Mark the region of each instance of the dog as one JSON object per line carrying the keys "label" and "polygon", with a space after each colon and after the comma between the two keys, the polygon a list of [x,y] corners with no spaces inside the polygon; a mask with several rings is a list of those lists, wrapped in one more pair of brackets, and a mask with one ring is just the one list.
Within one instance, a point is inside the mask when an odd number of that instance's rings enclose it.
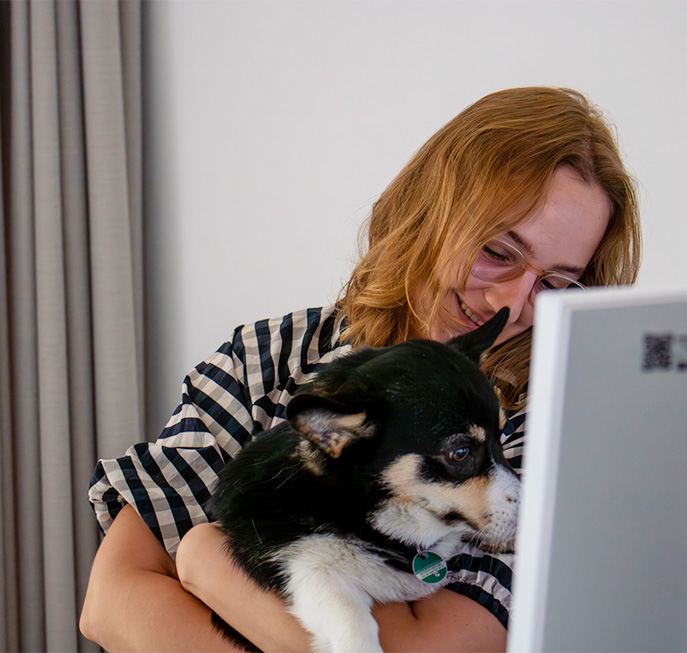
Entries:
{"label": "dog", "polygon": [[504,421],[497,396],[478,366],[482,354],[493,344],[508,319],[507,307],[478,329],[444,344],[427,340],[413,340],[383,348],[362,348],[333,361],[292,398],[286,409],[287,421],[256,436],[223,470],[209,508],[227,535],[227,548],[236,563],[261,587],[278,592],[311,636],[315,650],[341,652],[382,651],[371,609],[374,604],[416,600],[431,594],[450,580],[446,563],[466,541],[494,552],[511,551],[514,543],[521,482],[503,456],[499,441]]}

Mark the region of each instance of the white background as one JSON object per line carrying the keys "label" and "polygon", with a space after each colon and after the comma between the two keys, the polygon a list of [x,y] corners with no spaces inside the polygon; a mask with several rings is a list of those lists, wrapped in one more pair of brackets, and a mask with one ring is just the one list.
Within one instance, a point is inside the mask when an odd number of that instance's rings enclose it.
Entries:
{"label": "white background", "polygon": [[586,93],[617,126],[626,163],[639,182],[646,247],[640,285],[647,287],[687,287],[687,221],[682,201],[687,180],[687,38],[687,2],[602,0],[516,1],[281,1],[159,0],[146,4],[147,73],[146,88],[148,323],[148,400],[150,436],[154,437],[178,402],[180,385],[186,372],[226,340],[238,324],[334,301],[355,257],[356,231],[373,202],[417,148],[438,128],[479,97],[503,88],[538,84],[574,87]]}

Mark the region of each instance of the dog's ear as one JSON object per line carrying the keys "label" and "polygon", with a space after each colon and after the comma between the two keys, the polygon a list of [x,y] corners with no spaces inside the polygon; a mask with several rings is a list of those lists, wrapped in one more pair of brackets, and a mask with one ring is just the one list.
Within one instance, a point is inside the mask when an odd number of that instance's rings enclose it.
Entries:
{"label": "dog's ear", "polygon": [[367,415],[365,411],[351,412],[350,407],[345,407],[329,398],[316,394],[307,392],[295,396],[287,406],[287,418],[292,427],[304,438],[310,441],[326,454],[333,458],[339,458],[344,448],[362,439],[370,438],[375,434],[374,425],[367,420]]}
{"label": "dog's ear", "polygon": [[448,342],[449,346],[462,353],[473,361],[479,365],[482,354],[486,352],[493,344],[507,323],[509,315],[509,308],[505,307],[483,325],[476,329],[464,335],[459,336]]}

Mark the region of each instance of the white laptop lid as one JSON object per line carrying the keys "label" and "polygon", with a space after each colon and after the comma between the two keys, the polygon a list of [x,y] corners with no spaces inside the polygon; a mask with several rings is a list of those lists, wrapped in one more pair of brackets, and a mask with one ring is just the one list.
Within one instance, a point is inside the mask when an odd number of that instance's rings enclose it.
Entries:
{"label": "white laptop lid", "polygon": [[514,589],[508,647],[510,652],[575,651],[687,651],[687,291],[658,294],[638,289],[601,289],[584,292],[542,294],[537,302],[523,484],[523,497],[518,534]]}

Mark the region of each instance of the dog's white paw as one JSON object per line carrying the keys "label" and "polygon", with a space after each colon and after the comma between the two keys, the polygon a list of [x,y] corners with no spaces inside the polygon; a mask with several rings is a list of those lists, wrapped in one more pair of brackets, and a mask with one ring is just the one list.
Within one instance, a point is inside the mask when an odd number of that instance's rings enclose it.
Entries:
{"label": "dog's white paw", "polygon": [[357,623],[355,627],[350,627],[345,629],[336,629],[339,631],[326,636],[313,636],[313,649],[319,653],[384,653],[378,638],[378,628],[376,622],[370,616],[369,623]]}
{"label": "dog's white paw", "polygon": [[313,636],[314,649],[320,653],[383,653],[378,636],[378,626],[370,611],[370,601],[359,597],[355,597],[318,583],[314,583],[305,591],[299,591],[291,595],[291,611]]}
{"label": "dog's white paw", "polygon": [[378,626],[369,609],[341,598],[334,599],[330,594],[328,609],[322,610],[322,603],[315,596],[297,598],[292,607],[292,612],[313,636],[313,649],[319,653],[383,653],[378,636]]}
{"label": "dog's white paw", "polygon": [[286,592],[291,612],[313,636],[314,649],[322,653],[383,653],[378,638],[378,626],[371,614],[374,589],[384,583],[378,567],[385,568],[384,564],[352,544],[343,541],[337,537],[323,535],[306,537],[281,552],[288,580]]}

